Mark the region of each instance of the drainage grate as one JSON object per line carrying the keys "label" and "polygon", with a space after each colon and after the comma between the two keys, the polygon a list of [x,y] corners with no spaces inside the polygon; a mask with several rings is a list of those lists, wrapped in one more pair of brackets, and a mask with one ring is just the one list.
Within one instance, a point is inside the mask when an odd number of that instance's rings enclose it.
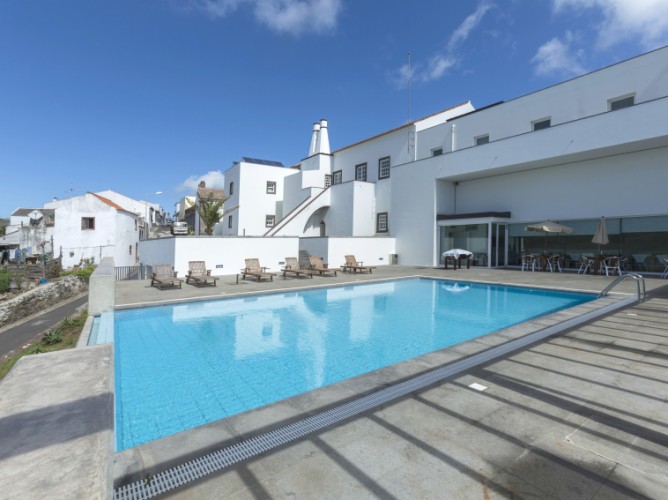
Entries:
{"label": "drainage grate", "polygon": [[331,409],[260,435],[245,440],[202,457],[197,458],[164,471],[149,478],[116,488],[114,492],[114,500],[142,500],[151,498],[205,476],[283,445],[414,392],[538,341],[623,307],[636,301],[632,298],[604,307],[514,340],[397,384]]}

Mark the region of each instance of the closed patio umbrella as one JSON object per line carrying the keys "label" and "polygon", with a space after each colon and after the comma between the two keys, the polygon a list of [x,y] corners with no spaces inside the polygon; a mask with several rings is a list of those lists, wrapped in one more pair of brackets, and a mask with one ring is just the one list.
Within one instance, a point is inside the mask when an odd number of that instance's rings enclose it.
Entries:
{"label": "closed patio umbrella", "polygon": [[604,217],[601,217],[599,224],[596,230],[592,239],[592,243],[598,244],[599,253],[601,254],[600,245],[605,245],[609,243],[609,239],[606,226],[605,219]]}

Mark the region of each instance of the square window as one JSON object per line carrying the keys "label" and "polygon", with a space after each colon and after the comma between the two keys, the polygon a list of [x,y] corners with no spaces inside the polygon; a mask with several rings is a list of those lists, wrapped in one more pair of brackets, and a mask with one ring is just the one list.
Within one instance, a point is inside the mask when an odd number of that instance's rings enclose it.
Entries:
{"label": "square window", "polygon": [[95,228],[95,218],[93,217],[82,217],[81,220],[81,229],[84,230],[94,230]]}
{"label": "square window", "polygon": [[436,149],[432,149],[432,156],[439,156],[443,154],[443,149],[441,148],[434,148]]}
{"label": "square window", "polygon": [[378,178],[381,179],[390,178],[390,157],[385,157],[380,159],[379,158],[379,163]]}
{"label": "square window", "polygon": [[332,177],[332,184],[338,184],[342,183],[342,170],[338,170],[338,171],[333,172]]}
{"label": "square window", "polygon": [[376,231],[380,233],[383,232],[388,232],[388,214],[387,212],[377,213],[377,227]]}
{"label": "square window", "polygon": [[269,194],[276,194],[276,182],[271,181],[267,181],[266,188],[266,193]]}
{"label": "square window", "polygon": [[612,99],[608,101],[609,111],[613,111],[633,106],[635,103],[635,97],[636,96],[633,95],[624,97]]}
{"label": "square window", "polygon": [[486,144],[490,143],[489,142],[489,134],[484,134],[486,135],[482,135],[475,138],[475,145],[478,146]]}
{"label": "square window", "polygon": [[545,118],[547,119],[542,119],[532,122],[532,127],[534,131],[545,129],[549,128],[551,125],[551,119],[549,118]]}
{"label": "square window", "polygon": [[275,224],[275,215],[266,215],[265,224],[266,227],[273,227]]}
{"label": "square window", "polygon": [[367,181],[367,165],[368,164],[364,163],[362,164],[356,165],[355,170],[355,180],[358,181]]}
{"label": "square window", "polygon": [[326,174],[325,177],[325,188],[327,188],[331,186],[332,184],[332,175],[328,174]]}

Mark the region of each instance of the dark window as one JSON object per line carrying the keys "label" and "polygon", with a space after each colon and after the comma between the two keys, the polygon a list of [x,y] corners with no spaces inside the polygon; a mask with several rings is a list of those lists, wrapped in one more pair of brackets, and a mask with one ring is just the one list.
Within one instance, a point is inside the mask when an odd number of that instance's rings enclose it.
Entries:
{"label": "dark window", "polygon": [[441,148],[437,148],[432,150],[432,156],[438,156],[443,154],[443,149]]}
{"label": "dark window", "polygon": [[613,111],[633,106],[635,102],[634,96],[627,96],[627,97],[612,99],[609,102],[609,111]]}
{"label": "dark window", "polygon": [[326,174],[325,177],[325,188],[328,188],[332,183],[332,175],[328,174]]}
{"label": "dark window", "polygon": [[132,255],[132,245],[129,245],[129,255]]}
{"label": "dark window", "polygon": [[367,181],[367,165],[368,164],[364,163],[362,164],[356,165],[355,170],[355,180],[358,181]]}
{"label": "dark window", "polygon": [[384,232],[388,232],[388,214],[387,212],[377,213],[377,227],[376,231],[380,233]]}
{"label": "dark window", "polygon": [[267,181],[266,188],[266,193],[269,194],[276,194],[276,182],[271,181]]}
{"label": "dark window", "polygon": [[332,175],[332,184],[338,184],[342,183],[342,171],[340,170],[336,171],[334,171]]}
{"label": "dark window", "polygon": [[378,178],[381,179],[390,178],[390,157],[385,157],[380,159],[379,158]]}
{"label": "dark window", "polygon": [[228,228],[232,228],[233,224],[233,217],[231,214],[228,219]]}
{"label": "dark window", "polygon": [[489,135],[487,134],[485,135],[479,136],[475,138],[475,145],[478,146],[486,144],[490,143],[489,142]]}
{"label": "dark window", "polygon": [[275,224],[275,215],[266,215],[265,224],[266,227],[273,227]]}
{"label": "dark window", "polygon": [[543,119],[533,122],[533,130],[535,131],[549,128],[551,125],[551,120],[552,119],[548,118],[547,119]]}
{"label": "dark window", "polygon": [[234,194],[234,182],[230,182],[229,189],[229,194],[232,195]]}
{"label": "dark window", "polygon": [[82,217],[81,220],[81,229],[84,230],[94,230],[95,228],[95,218],[93,217]]}

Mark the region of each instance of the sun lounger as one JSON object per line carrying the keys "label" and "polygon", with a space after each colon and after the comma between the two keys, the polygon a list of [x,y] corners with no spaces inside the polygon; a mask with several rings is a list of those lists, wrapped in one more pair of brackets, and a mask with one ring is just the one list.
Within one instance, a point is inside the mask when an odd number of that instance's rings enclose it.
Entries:
{"label": "sun lounger", "polygon": [[176,277],[177,273],[173,271],[173,267],[168,264],[158,264],[153,266],[153,272],[151,278],[151,287],[155,287],[161,290],[168,288],[182,288],[182,280]]}
{"label": "sun lounger", "polygon": [[362,261],[357,262],[354,255],[346,255],[345,258],[346,262],[342,267],[344,271],[355,272],[355,274],[358,271],[363,272],[367,271],[372,274],[372,270],[376,267],[368,266],[364,266]]}
{"label": "sun lounger", "polygon": [[285,265],[282,270],[283,274],[283,278],[285,279],[288,273],[299,277],[308,275],[311,279],[313,276],[313,272],[309,269],[304,268],[300,266],[298,259],[295,257],[285,257]]}
{"label": "sun lounger", "polygon": [[216,286],[217,278],[211,276],[211,270],[207,270],[204,261],[189,261],[189,270],[186,279],[186,284],[192,284],[196,286]]}
{"label": "sun lounger", "polygon": [[260,266],[259,259],[255,258],[249,258],[245,259],[246,267],[241,270],[242,279],[246,279],[246,276],[253,276],[259,281],[262,279],[269,279],[271,282],[276,273],[266,272],[268,268]]}
{"label": "sun lounger", "polygon": [[322,262],[322,258],[318,256],[310,256],[309,259],[311,267],[312,272],[317,272],[321,276],[330,274],[334,273],[334,276],[337,276],[337,272],[342,270],[339,268],[330,268]]}

